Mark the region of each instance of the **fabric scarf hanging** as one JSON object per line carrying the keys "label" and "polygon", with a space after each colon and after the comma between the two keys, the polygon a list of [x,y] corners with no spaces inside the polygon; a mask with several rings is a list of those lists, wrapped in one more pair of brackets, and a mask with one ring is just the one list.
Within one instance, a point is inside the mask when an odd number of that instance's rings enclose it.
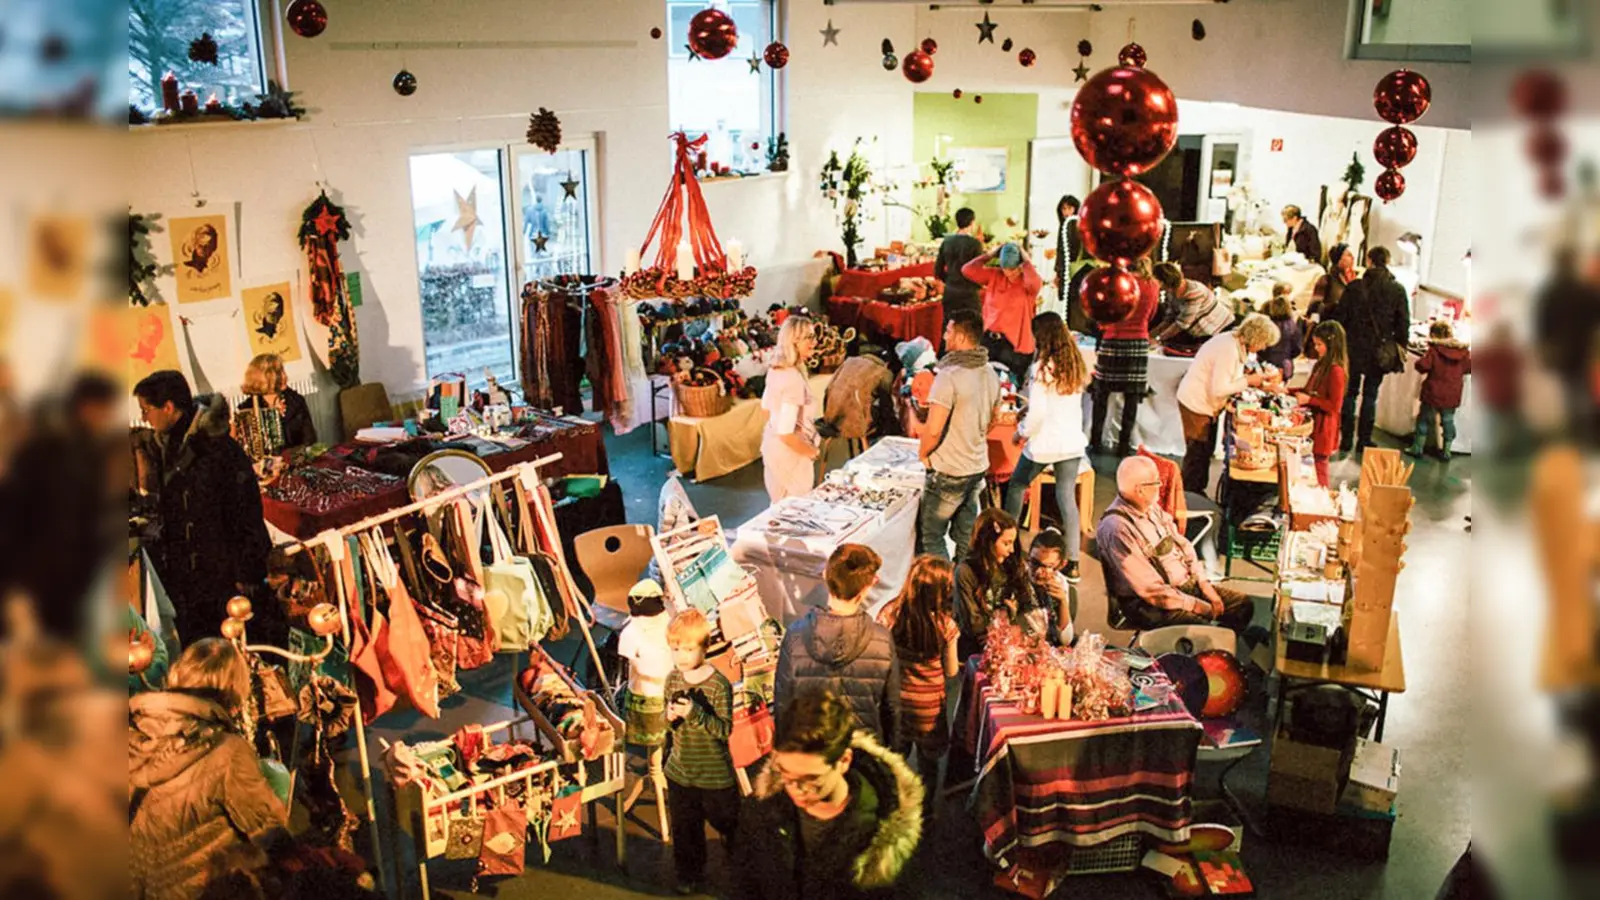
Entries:
{"label": "fabric scarf hanging", "polygon": [[339,257],[338,242],[350,238],[349,223],[342,208],[334,204],[324,191],[303,212],[298,237],[307,256],[313,315],[317,322],[329,329],[329,371],[335,382],[343,389],[360,385],[358,337],[345,276]]}
{"label": "fabric scarf hanging", "polygon": [[626,353],[622,323],[623,299],[619,292],[609,287],[591,292],[590,299],[600,326],[598,330],[603,350],[591,364],[592,368],[597,368],[604,374],[596,388],[596,404],[618,430],[625,430],[633,415],[633,401],[626,369]]}
{"label": "fabric scarf hanging", "polygon": [[566,293],[551,288],[547,282],[528,282],[522,291],[522,383],[525,399],[535,407],[548,410],[559,407],[571,414],[582,412],[580,346],[578,341],[579,313],[568,308]]}

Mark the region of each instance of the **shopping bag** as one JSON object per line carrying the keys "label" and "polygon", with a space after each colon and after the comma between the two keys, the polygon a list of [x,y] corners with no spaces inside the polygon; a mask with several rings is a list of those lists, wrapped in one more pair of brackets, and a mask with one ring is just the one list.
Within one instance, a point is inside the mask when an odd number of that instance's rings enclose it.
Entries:
{"label": "shopping bag", "polygon": [[522,651],[543,639],[550,629],[552,617],[540,594],[536,575],[528,560],[513,556],[508,540],[495,513],[484,499],[480,508],[486,522],[494,562],[484,568],[485,605],[491,621],[497,623],[498,645],[501,651]]}
{"label": "shopping bag", "polygon": [[553,842],[582,835],[583,826],[583,810],[581,789],[574,787],[569,792],[556,797],[552,803],[547,838],[548,842]]}
{"label": "shopping bag", "polygon": [[482,812],[478,811],[450,818],[448,828],[448,840],[445,853],[446,859],[476,859],[480,857],[483,846],[486,818]]}
{"label": "shopping bag", "polygon": [[521,875],[524,871],[528,824],[525,811],[521,806],[507,803],[489,811],[484,820],[478,875]]}
{"label": "shopping bag", "polygon": [[741,704],[734,712],[729,742],[730,755],[735,768],[747,768],[758,762],[772,751],[775,737],[775,724],[770,710],[765,703],[755,701]]}

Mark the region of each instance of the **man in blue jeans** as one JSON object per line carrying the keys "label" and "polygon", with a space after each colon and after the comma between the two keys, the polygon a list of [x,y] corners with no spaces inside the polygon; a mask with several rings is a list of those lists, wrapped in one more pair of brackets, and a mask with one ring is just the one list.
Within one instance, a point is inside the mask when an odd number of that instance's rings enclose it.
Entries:
{"label": "man in blue jeans", "polygon": [[966,555],[989,465],[987,439],[994,408],[1001,392],[999,377],[990,366],[988,352],[981,344],[983,336],[982,318],[975,312],[963,310],[952,313],[947,320],[944,335],[945,356],[937,364],[927,421],[920,440],[920,458],[927,471],[919,523],[919,552],[950,559],[945,536],[954,540],[956,562]]}

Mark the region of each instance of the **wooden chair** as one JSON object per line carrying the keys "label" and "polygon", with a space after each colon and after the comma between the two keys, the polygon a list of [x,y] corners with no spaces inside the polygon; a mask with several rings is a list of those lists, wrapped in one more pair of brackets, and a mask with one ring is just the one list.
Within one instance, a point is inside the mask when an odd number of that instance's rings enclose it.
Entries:
{"label": "wooden chair", "polygon": [[591,530],[579,535],[574,539],[574,550],[578,565],[593,584],[593,608],[596,622],[615,632],[620,631],[629,618],[628,594],[653,558],[652,538],[655,530],[649,525],[621,525]]}
{"label": "wooden chair", "polygon": [[[1080,531],[1086,543],[1094,537],[1095,523],[1093,516],[1096,474],[1091,466],[1081,466],[1075,481],[1075,495],[1079,510]],[[1030,531],[1036,531],[1040,528],[1042,490],[1045,485],[1053,486],[1056,482],[1053,467],[1047,467],[1040,476],[1035,479],[1027,491],[1023,516],[1024,529]]]}

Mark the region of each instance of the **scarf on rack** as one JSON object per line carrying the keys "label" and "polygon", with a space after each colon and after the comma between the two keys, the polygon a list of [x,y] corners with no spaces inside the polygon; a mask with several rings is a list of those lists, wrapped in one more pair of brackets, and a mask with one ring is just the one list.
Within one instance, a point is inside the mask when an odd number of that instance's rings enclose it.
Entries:
{"label": "scarf on rack", "polygon": [[989,353],[987,348],[979,347],[975,349],[951,351],[937,362],[936,371],[959,369],[971,369],[988,367],[989,361]]}

